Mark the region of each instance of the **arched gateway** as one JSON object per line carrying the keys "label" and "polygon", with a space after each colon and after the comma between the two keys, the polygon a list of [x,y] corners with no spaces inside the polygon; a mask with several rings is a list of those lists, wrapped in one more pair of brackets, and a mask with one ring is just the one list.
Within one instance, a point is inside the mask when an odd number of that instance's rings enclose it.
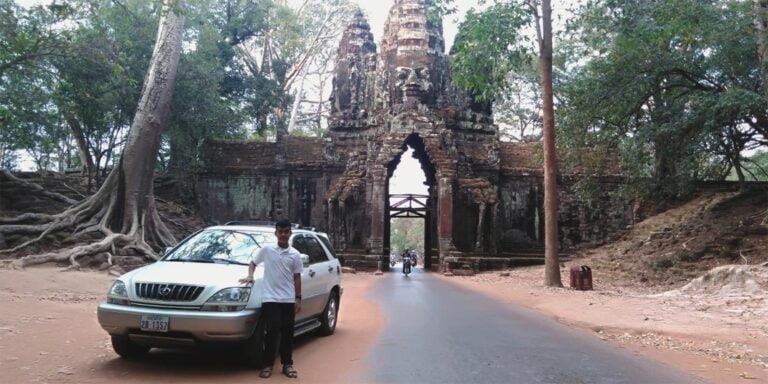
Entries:
{"label": "arched gateway", "polygon": [[[389,205],[388,180],[407,146],[414,148],[429,182],[428,216],[424,222],[431,269],[461,268],[480,269],[505,267],[529,256],[540,258],[543,235],[541,168],[531,144],[500,143],[497,127],[493,124],[490,105],[475,103],[467,94],[453,86],[440,23],[428,20],[425,0],[396,0],[389,13],[379,51],[363,13],[358,11],[342,35],[335,68],[329,133],[322,139],[292,137],[279,133],[277,143],[208,143],[205,149],[205,169],[200,175],[197,191],[201,212],[214,222],[246,218],[276,219],[282,217],[328,232],[335,246],[356,268],[381,269],[388,255]],[[600,241],[631,222],[631,207],[624,201],[610,201],[603,210],[587,210],[568,193],[568,179],[562,181],[560,237],[564,248],[584,241]]]}
{"label": "arched gateway", "polygon": [[[346,186],[352,184],[364,189],[370,222],[365,247],[369,254],[388,256],[388,179],[407,144],[412,144],[427,176],[430,189],[430,214],[425,223],[426,232],[431,235],[429,251],[436,261],[445,260],[458,249],[456,235],[470,235],[472,239],[462,239],[473,251],[478,244],[482,250],[486,240],[474,232],[483,233],[486,220],[494,220],[493,209],[497,202],[496,180],[499,170],[499,145],[497,129],[492,123],[489,105],[476,104],[464,93],[452,86],[442,33],[442,26],[428,21],[425,2],[417,0],[400,0],[390,10],[379,54],[368,24],[360,11],[342,36],[333,87],[330,137],[337,148],[356,157],[347,167],[328,196],[334,220],[344,220],[340,206],[349,209],[350,196],[343,193]],[[454,227],[454,211],[477,211],[477,227],[469,231]],[[462,193],[471,199],[459,199]]]}

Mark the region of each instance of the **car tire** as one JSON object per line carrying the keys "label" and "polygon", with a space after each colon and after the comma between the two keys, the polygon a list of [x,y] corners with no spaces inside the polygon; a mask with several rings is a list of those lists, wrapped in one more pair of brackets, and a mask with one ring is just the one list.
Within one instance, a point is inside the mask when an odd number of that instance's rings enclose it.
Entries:
{"label": "car tire", "polygon": [[242,355],[246,366],[257,369],[261,368],[263,365],[264,345],[265,329],[265,321],[261,318],[257,324],[252,336],[242,345],[243,352]]}
{"label": "car tire", "polygon": [[115,352],[121,357],[127,359],[137,359],[147,354],[152,347],[137,344],[132,341],[126,336],[118,336],[112,335],[111,340],[112,346]]}
{"label": "car tire", "polygon": [[335,331],[338,318],[339,303],[340,303],[338,294],[332,290],[320,320],[321,324],[318,331],[320,335],[325,336],[332,335]]}

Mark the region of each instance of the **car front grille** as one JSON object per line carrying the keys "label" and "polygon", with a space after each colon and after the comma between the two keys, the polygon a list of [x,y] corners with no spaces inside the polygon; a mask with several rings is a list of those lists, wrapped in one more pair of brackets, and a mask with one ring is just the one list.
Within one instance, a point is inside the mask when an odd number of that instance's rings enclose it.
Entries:
{"label": "car front grille", "polygon": [[205,287],[198,286],[174,284],[160,283],[136,283],[135,285],[137,297],[154,300],[167,301],[192,301],[196,300]]}

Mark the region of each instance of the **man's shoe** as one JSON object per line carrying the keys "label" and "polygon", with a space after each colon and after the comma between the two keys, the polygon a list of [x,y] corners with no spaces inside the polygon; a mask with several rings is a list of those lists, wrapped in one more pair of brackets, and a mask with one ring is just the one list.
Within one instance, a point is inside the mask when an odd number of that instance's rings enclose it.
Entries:
{"label": "man's shoe", "polygon": [[297,378],[298,376],[297,372],[292,365],[285,365],[282,370],[283,374],[288,377],[291,378]]}
{"label": "man's shoe", "polygon": [[272,372],[272,367],[264,367],[261,371],[260,370],[259,377],[264,378],[268,378],[271,376]]}

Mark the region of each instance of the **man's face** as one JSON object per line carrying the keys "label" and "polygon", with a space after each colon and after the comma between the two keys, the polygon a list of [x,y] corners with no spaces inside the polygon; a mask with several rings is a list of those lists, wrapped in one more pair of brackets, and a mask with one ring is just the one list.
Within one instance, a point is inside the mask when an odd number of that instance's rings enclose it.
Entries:
{"label": "man's face", "polygon": [[278,244],[287,244],[292,232],[290,227],[280,228],[279,226],[277,229],[276,227],[275,236],[276,234],[278,240]]}

